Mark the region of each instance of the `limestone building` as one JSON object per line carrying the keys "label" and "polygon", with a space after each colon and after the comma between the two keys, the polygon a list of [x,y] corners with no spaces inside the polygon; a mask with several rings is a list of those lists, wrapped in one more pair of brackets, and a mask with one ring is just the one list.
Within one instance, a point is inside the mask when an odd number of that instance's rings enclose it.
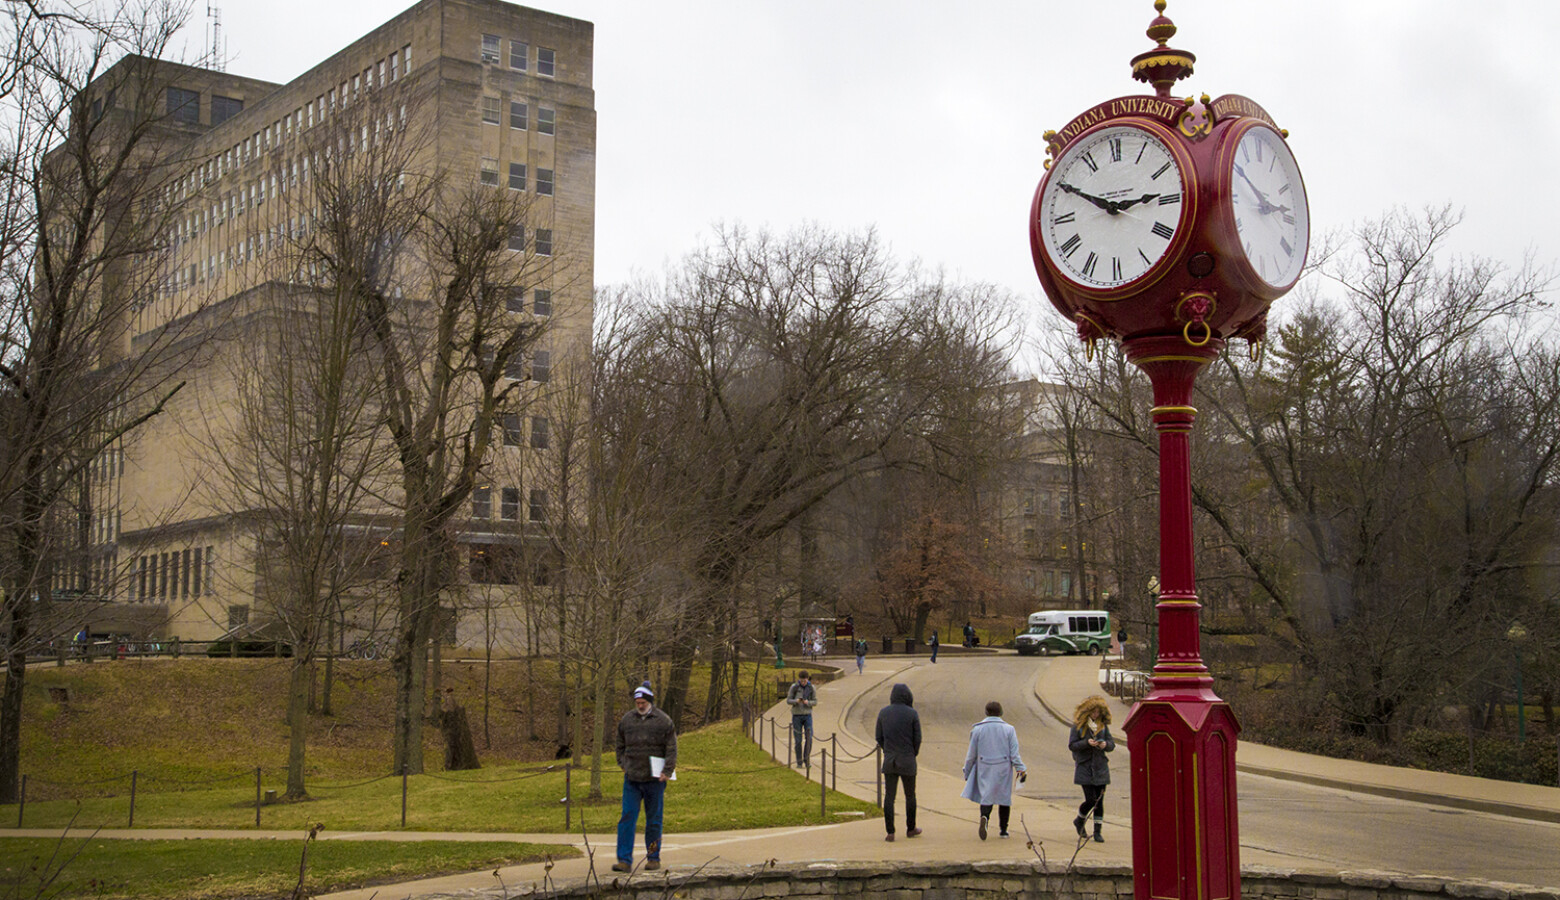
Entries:
{"label": "limestone building", "polygon": [[[391,136],[416,134],[409,174],[469,189],[525,197],[527,224],[510,238],[510,248],[529,259],[527,282],[501,298],[509,314],[545,335],[504,371],[516,383],[492,457],[461,524],[455,581],[519,588],[518,582],[544,581],[545,562],[531,562],[523,576],[492,561],[514,559],[539,525],[555,514],[543,481],[528,474],[547,453],[556,423],[536,401],[571,347],[588,346],[592,297],[596,122],[592,81],[593,25],[496,0],[423,0],[291,81],[277,84],[217,71],[135,58],[124,60],[93,84],[125,83],[127,70],[157,82],[158,136],[143,152],[170,174],[160,192],[167,233],[154,287],[141,301],[118,354],[133,358],[146,335],[181,321],[186,383],[161,413],[102,455],[93,469],[81,558],[57,566],[56,593],[94,597],[99,605],[86,630],[151,639],[211,640],[266,620],[269,589],[260,570],[254,517],[221,482],[219,461],[236,453],[218,424],[231,417],[245,359],[268,325],[295,315],[317,271],[295,251],[322,219],[311,185],[334,159],[381,154]],[[362,541],[391,547],[397,534],[394,491],[386,487],[355,527]],[[400,264],[394,284],[396,299],[415,305],[435,281],[415,258]],[[384,607],[371,601],[340,622],[348,632],[371,632]],[[105,87],[90,100],[95,111],[127,102]],[[391,594],[382,583],[359,589],[388,603]],[[458,640],[471,632],[457,621],[449,629]]]}

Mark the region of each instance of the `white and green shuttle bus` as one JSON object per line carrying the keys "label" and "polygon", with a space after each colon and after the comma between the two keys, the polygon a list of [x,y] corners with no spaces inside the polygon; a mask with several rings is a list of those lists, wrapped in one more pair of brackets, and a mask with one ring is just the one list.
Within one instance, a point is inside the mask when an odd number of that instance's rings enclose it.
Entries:
{"label": "white and green shuttle bus", "polygon": [[1060,610],[1034,612],[1028,618],[1028,630],[1016,636],[1015,643],[1019,655],[1040,655],[1085,653],[1098,656],[1110,649],[1113,630],[1109,613],[1102,610]]}

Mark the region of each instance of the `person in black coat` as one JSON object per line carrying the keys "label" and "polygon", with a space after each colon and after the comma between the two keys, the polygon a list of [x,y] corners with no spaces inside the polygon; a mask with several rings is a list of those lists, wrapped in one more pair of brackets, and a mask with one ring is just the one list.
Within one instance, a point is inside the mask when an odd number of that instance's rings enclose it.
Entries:
{"label": "person in black coat", "polygon": [[890,703],[880,711],[876,724],[876,744],[882,751],[882,772],[885,777],[884,811],[887,834],[885,841],[895,841],[894,807],[899,783],[904,783],[906,836],[911,839],[923,833],[916,825],[916,803],[915,788],[917,769],[917,759],[922,737],[918,713],[913,707],[913,696],[908,686],[898,682],[891,688]]}
{"label": "person in black coat", "polygon": [[1105,754],[1115,749],[1115,741],[1108,728],[1112,717],[1105,697],[1096,695],[1085,699],[1076,708],[1068,742],[1075,764],[1074,783],[1083,787],[1084,799],[1073,822],[1079,838],[1086,838],[1085,823],[1092,810],[1094,821],[1093,841],[1102,842],[1103,797],[1110,780],[1109,764]]}

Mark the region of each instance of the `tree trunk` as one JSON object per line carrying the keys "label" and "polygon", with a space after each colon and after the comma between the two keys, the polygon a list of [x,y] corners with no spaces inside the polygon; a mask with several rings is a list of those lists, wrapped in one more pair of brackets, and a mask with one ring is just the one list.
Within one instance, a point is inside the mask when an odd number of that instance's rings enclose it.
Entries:
{"label": "tree trunk", "polygon": [[336,653],[336,639],[335,620],[333,615],[327,617],[327,632],[323,682],[321,693],[320,715],[333,716],[332,695],[334,672],[334,661]]}
{"label": "tree trunk", "polygon": [[599,668],[595,678],[594,707],[592,718],[592,756],[588,800],[602,800],[602,769],[607,720],[610,714],[607,707],[609,685],[612,675],[611,667],[605,665]]}
{"label": "tree trunk", "polygon": [[300,648],[299,654],[293,658],[291,665],[287,713],[289,736],[287,782],[285,797],[289,800],[300,800],[307,797],[304,778],[309,693],[312,683],[313,659],[307,648]]}
{"label": "tree trunk", "polygon": [[467,713],[463,706],[454,700],[452,694],[446,694],[439,718],[445,744],[444,764],[447,771],[475,770],[481,768],[477,755]]}

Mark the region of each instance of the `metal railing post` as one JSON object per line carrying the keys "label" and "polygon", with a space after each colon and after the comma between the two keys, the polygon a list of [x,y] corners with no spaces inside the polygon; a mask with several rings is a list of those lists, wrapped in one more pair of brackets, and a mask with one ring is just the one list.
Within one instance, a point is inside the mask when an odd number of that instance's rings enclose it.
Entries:
{"label": "metal railing post", "polygon": [[17,827],[22,827],[26,798],[27,774],[21,774],[20,786]]}
{"label": "metal railing post", "polygon": [[406,766],[403,762],[402,777],[401,820],[401,827],[405,829],[407,817],[408,793],[408,775]]}
{"label": "metal railing post", "polygon": [[[826,822],[827,819],[827,785],[824,776],[825,769],[821,765],[820,772],[820,805],[821,815]],[[829,752],[821,749],[820,753],[825,756]],[[825,765],[827,760],[822,761]]]}
{"label": "metal railing post", "polygon": [[138,778],[138,770],[133,770],[130,789],[129,808],[127,828],[133,828],[134,817]]}
{"label": "metal railing post", "polygon": [[572,830],[572,759],[566,761],[565,766],[565,828],[566,834]]}
{"label": "metal railing post", "polygon": [[837,791],[837,771],[838,757],[839,753],[837,743],[837,732],[831,735],[831,758],[833,762],[833,766],[831,770],[831,787]]}
{"label": "metal railing post", "polygon": [[255,819],[256,827],[260,827],[261,821],[262,787],[262,768],[257,766],[255,772],[256,799],[255,802]]}
{"label": "metal railing post", "polygon": [[883,801],[883,783],[881,766],[882,760],[882,747],[876,747],[874,766],[876,777],[876,789],[877,805],[881,808]]}

